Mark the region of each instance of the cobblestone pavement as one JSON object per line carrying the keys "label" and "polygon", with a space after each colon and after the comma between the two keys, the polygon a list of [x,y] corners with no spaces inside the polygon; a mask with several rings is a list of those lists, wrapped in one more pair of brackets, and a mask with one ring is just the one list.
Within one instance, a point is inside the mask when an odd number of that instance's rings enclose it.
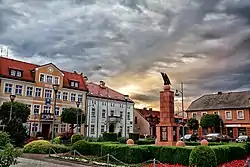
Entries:
{"label": "cobblestone pavement", "polygon": [[11,166],[12,167],[88,167],[86,166],[77,164],[73,164],[68,162],[66,162],[55,160],[50,159],[42,160],[36,160],[24,158],[19,158],[18,160],[18,164]]}

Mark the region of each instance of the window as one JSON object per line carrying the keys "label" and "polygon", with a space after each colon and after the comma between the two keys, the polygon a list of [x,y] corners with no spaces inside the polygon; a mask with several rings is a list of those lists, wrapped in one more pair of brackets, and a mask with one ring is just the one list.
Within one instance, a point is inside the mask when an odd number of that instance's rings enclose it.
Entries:
{"label": "window", "polygon": [[95,108],[92,108],[91,117],[95,117]]}
{"label": "window", "polygon": [[68,93],[67,92],[63,92],[63,101],[67,101],[68,99]]}
{"label": "window", "polygon": [[11,69],[10,71],[10,75],[13,76],[18,77],[22,77],[22,71],[18,70]]}
{"label": "window", "polygon": [[22,85],[16,85],[15,94],[18,95],[22,95],[22,91],[23,87]]}
{"label": "window", "polygon": [[75,93],[71,93],[71,101],[75,101],[76,99],[76,94]]}
{"label": "window", "polygon": [[12,88],[13,84],[6,83],[5,86],[5,93],[12,93]]}
{"label": "window", "polygon": [[95,125],[91,125],[91,134],[94,134],[95,132]]}
{"label": "window", "polygon": [[34,105],[33,110],[34,115],[38,115],[40,110],[40,105]]}
{"label": "window", "polygon": [[127,119],[130,120],[130,112],[128,112],[127,115]]}
{"label": "window", "polygon": [[54,85],[55,84],[59,85],[59,77],[55,77],[54,81]]}
{"label": "window", "polygon": [[44,97],[47,98],[51,98],[52,96],[52,90],[46,89],[45,88],[45,92]]}
{"label": "window", "polygon": [[203,117],[205,115],[208,113],[206,112],[203,112],[201,113]]}
{"label": "window", "polygon": [[62,112],[63,111],[67,108],[62,108]]}
{"label": "window", "polygon": [[106,102],[101,102],[103,103],[101,104],[105,106],[106,104]]}
{"label": "window", "polygon": [[54,126],[54,132],[57,133],[58,133],[59,127],[58,123],[57,125],[56,123]]}
{"label": "window", "polygon": [[115,111],[111,110],[111,116],[114,116],[114,112]]}
{"label": "window", "polygon": [[130,132],[130,127],[128,125],[127,130],[128,135]]}
{"label": "window", "polygon": [[123,111],[120,111],[120,116],[122,119],[123,115]]}
{"label": "window", "polygon": [[45,80],[45,75],[44,74],[40,74],[39,82],[40,80],[40,82],[44,82]]}
{"label": "window", "polygon": [[22,72],[17,70],[16,73],[16,75],[17,77],[21,77],[22,76]]}
{"label": "window", "polygon": [[75,88],[79,87],[79,82],[74,81],[70,81],[71,88],[72,87],[77,87]]}
{"label": "window", "polygon": [[31,106],[33,105],[29,104],[26,104],[26,105],[31,111]]}
{"label": "window", "polygon": [[197,118],[197,113],[192,113],[192,118],[198,119]]}
{"label": "window", "polygon": [[123,104],[120,104],[120,108],[123,108]]}
{"label": "window", "polygon": [[52,83],[53,79],[52,76],[47,75],[47,83],[48,83],[52,84],[53,82]]}
{"label": "window", "polygon": [[59,111],[59,107],[56,107],[55,110],[55,115],[58,116],[59,116],[60,112]]}
{"label": "window", "polygon": [[243,110],[239,110],[238,112],[237,110],[237,119],[244,119],[244,111]]}
{"label": "window", "polygon": [[103,125],[101,125],[101,133],[104,133],[104,130],[105,126]]}
{"label": "window", "polygon": [[33,87],[27,87],[26,90],[26,96],[32,96],[33,92]]}
{"label": "window", "polygon": [[59,99],[60,101],[61,96],[61,92],[58,91],[56,95],[56,99]]}
{"label": "window", "polygon": [[226,111],[225,114],[225,119],[232,119],[232,115],[231,111]]}
{"label": "window", "polygon": [[37,123],[33,123],[32,126],[32,132],[37,132],[38,130],[38,124]]}
{"label": "window", "polygon": [[105,118],[106,116],[106,110],[104,108],[102,111],[102,118]]}
{"label": "window", "polygon": [[35,97],[41,97],[41,95],[42,89],[40,88],[36,88],[35,91]]}
{"label": "window", "polygon": [[61,124],[61,133],[66,132],[66,125],[65,124]]}
{"label": "window", "polygon": [[137,117],[135,117],[134,123],[137,124]]}
{"label": "window", "polygon": [[44,106],[43,113],[50,113],[51,107],[49,106]]}
{"label": "window", "polygon": [[78,96],[78,102],[82,102],[83,100],[83,96],[84,95],[80,94]]}
{"label": "window", "polygon": [[219,113],[218,112],[214,112],[214,114],[219,115]]}
{"label": "window", "polygon": [[114,107],[114,103],[109,104],[112,106],[110,107]]}
{"label": "window", "polygon": [[14,70],[10,70],[10,75],[12,76],[16,76],[16,71]]}

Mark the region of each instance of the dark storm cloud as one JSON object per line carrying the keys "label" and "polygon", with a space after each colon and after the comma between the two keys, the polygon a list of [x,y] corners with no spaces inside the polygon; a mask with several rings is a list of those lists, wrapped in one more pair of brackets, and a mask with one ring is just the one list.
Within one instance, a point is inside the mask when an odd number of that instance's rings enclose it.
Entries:
{"label": "dark storm cloud", "polygon": [[157,102],[159,99],[159,97],[154,95],[147,95],[145,91],[145,94],[133,94],[132,93],[131,98],[136,100],[139,101],[148,103],[149,102]]}

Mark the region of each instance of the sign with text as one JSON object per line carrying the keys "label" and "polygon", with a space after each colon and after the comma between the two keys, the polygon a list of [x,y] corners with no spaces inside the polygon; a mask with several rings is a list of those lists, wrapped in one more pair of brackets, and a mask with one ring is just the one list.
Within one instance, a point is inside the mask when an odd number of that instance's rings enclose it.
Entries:
{"label": "sign with text", "polygon": [[164,126],[160,127],[160,140],[163,141],[168,141],[168,135],[167,131],[168,127],[162,127]]}

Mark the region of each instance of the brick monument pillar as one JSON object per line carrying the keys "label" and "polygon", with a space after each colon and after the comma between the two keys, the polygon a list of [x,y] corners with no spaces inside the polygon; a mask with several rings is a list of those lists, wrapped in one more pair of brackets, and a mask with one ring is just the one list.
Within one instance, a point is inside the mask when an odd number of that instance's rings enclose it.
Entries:
{"label": "brick monument pillar", "polygon": [[157,125],[156,130],[156,145],[160,145],[175,146],[177,141],[179,140],[179,126],[176,122],[175,124],[174,113],[174,92],[170,90],[170,85],[165,85],[164,83],[163,89],[164,90],[160,92],[160,123]]}

